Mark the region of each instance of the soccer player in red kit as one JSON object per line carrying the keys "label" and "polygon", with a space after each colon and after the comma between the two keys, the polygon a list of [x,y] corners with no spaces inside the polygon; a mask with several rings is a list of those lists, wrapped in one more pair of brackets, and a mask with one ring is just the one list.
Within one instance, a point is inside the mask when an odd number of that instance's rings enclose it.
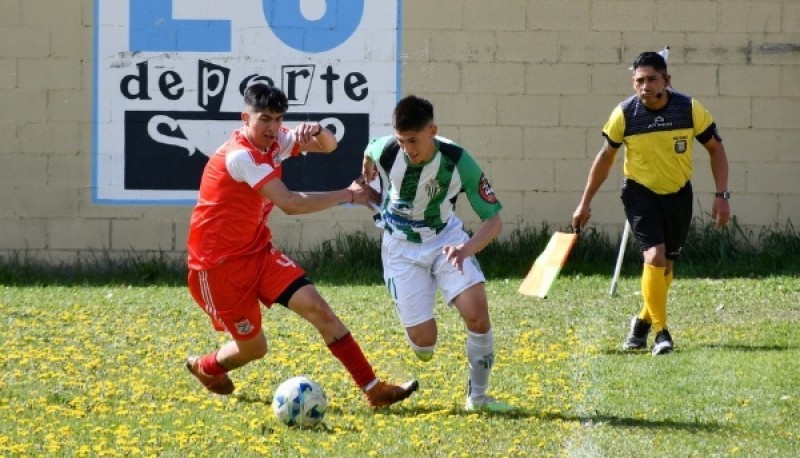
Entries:
{"label": "soccer player in red kit", "polygon": [[275,205],[288,214],[303,214],[319,211],[345,203],[368,205],[377,201],[377,194],[370,187],[354,182],[346,189],[312,194],[290,191],[281,179],[281,163],[303,151],[329,153],[338,146],[334,135],[318,123],[301,123],[291,130],[281,125],[289,104],[284,93],[278,88],[261,83],[248,86],[244,95],[243,126],[210,157],[202,176],[198,200],[191,217],[188,241],[189,289],[197,304],[207,313],[216,329],[228,332],[232,339],[215,352],[187,358],[186,367],[209,391],[225,395],[233,393],[234,385],[227,373],[250,362],[264,357],[267,351],[267,341],[262,329],[260,303],[269,308],[273,303],[282,304],[308,321],[318,330],[333,355],[340,360],[373,407],[387,406],[407,398],[419,387],[415,379],[400,385],[392,385],[379,380],[358,344],[297,263],[272,245],[268,217]]}

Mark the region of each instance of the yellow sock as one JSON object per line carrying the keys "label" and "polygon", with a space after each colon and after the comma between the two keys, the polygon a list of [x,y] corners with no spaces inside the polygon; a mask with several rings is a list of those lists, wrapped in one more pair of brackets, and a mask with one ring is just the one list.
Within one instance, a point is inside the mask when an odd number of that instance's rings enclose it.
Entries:
{"label": "yellow sock", "polygon": [[648,264],[644,264],[641,283],[644,306],[652,321],[653,329],[656,333],[662,330],[666,327],[666,322],[667,282],[667,276],[664,275],[665,267],[658,267]]}
{"label": "yellow sock", "polygon": [[[640,312],[639,317],[640,320],[650,323],[651,321],[651,316],[646,304],[644,304]],[[671,286],[673,279],[673,272],[671,269],[670,273],[664,276],[666,284],[667,298],[668,296],[668,292]]]}

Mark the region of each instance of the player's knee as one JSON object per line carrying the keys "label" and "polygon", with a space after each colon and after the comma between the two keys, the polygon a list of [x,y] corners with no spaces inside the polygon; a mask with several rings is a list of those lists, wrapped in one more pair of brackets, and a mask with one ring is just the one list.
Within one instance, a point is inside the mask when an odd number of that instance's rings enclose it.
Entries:
{"label": "player's knee", "polygon": [[329,327],[336,326],[340,320],[330,306],[325,301],[321,299],[310,304],[301,314],[304,318],[316,327],[320,329],[324,329]]}
{"label": "player's knee", "polygon": [[491,321],[488,314],[474,317],[469,319],[465,319],[465,323],[468,330],[474,333],[479,334],[484,334],[488,332],[491,328]]}
{"label": "player's knee", "polygon": [[337,325],[340,321],[338,317],[332,309],[326,304],[322,304],[317,310],[315,315],[318,323],[325,326],[333,326]]}

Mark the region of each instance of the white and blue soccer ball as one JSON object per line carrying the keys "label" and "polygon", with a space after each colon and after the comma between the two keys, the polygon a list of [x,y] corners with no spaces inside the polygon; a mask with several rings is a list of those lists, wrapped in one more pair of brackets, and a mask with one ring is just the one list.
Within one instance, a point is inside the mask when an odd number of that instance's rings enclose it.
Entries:
{"label": "white and blue soccer ball", "polygon": [[289,426],[296,426],[304,428],[310,428],[318,425],[324,418],[327,407],[327,398],[321,386],[306,376],[296,376],[281,383],[276,390],[272,404],[273,411],[279,420]]}

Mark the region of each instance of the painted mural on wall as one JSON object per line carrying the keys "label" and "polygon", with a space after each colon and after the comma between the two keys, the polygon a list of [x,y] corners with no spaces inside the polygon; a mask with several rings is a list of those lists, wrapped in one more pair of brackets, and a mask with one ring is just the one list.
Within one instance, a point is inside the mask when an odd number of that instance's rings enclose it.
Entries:
{"label": "painted mural on wall", "polygon": [[321,191],[345,187],[360,174],[363,149],[370,137],[390,133],[391,114],[398,92],[399,1],[339,0],[95,0],[94,155],[94,199],[95,203],[122,204],[194,203],[202,170],[208,158],[241,123],[243,89],[256,81],[281,86],[291,102],[285,125],[308,120],[321,122],[335,133],[340,146],[332,155],[305,155],[284,163],[284,179],[293,190]]}

